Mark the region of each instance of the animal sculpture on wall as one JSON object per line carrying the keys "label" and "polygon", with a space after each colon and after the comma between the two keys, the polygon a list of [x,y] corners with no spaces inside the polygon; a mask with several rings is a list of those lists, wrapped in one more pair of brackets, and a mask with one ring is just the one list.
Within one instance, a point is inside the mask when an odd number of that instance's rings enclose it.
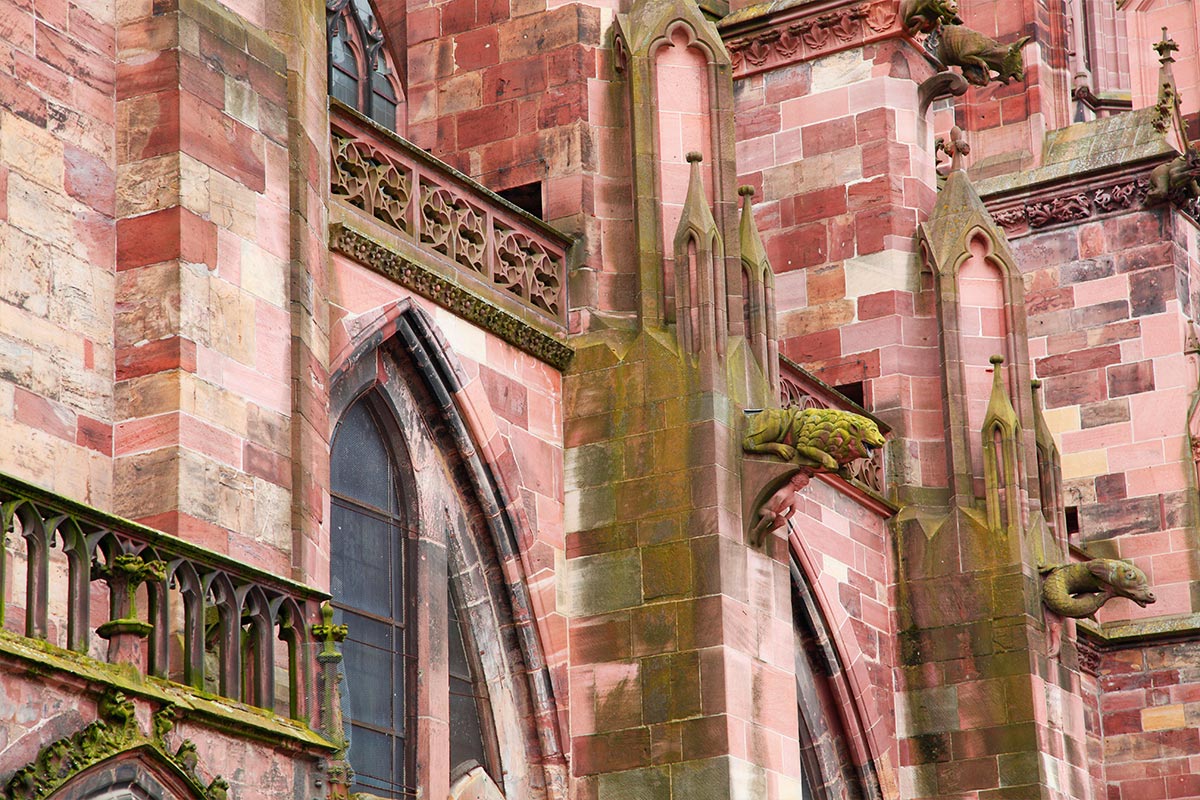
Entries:
{"label": "animal sculpture on wall", "polygon": [[1049,639],[1049,655],[1054,656],[1059,652],[1061,618],[1089,618],[1095,621],[1095,613],[1113,597],[1125,597],[1143,607],[1155,602],[1156,598],[1149,586],[1145,573],[1130,562],[1119,559],[1096,558],[1083,562],[1050,567],[1043,570],[1042,598],[1046,609],[1050,612]]}
{"label": "animal sculpture on wall", "polygon": [[1144,200],[1145,205],[1152,205],[1171,201],[1184,202],[1200,197],[1200,151],[1190,149],[1187,153],[1178,156],[1172,160],[1154,167],[1149,174],[1149,189]]}
{"label": "animal sculpture on wall", "polygon": [[954,0],[905,0],[902,6],[901,13],[906,27],[911,35],[922,33],[928,34],[933,32],[943,25],[960,24],[964,21],[958,16],[958,3]]}
{"label": "animal sculpture on wall", "polygon": [[871,456],[872,452],[886,443],[883,436],[873,421],[859,414],[833,409],[788,407],[781,409],[767,409],[760,411],[748,420],[742,448],[749,453],[765,453],[815,471],[836,472],[850,462]]}
{"label": "animal sculpture on wall", "polygon": [[961,25],[945,25],[940,30],[936,55],[946,66],[959,66],[968,82],[977,86],[986,86],[992,79],[1006,85],[1011,80],[1023,80],[1024,68],[1021,50],[1031,40],[1031,36],[1023,36],[1011,45],[1006,46],[983,34]]}

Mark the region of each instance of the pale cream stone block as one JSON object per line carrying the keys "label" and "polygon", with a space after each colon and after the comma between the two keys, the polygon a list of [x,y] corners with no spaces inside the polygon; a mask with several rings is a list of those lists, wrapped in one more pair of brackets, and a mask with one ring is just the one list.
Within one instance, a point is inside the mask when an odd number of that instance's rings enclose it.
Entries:
{"label": "pale cream stone block", "polygon": [[208,340],[210,345],[227,356],[249,366],[254,364],[256,342],[255,319],[255,300],[236,286],[213,276],[209,283],[210,328]]}
{"label": "pale cream stone block", "polygon": [[8,165],[9,169],[40,185],[57,192],[63,192],[64,178],[64,159],[62,142],[51,134],[46,128],[40,127],[5,111],[0,111],[0,161]]}
{"label": "pale cream stone block", "polygon": [[32,236],[70,252],[83,249],[74,229],[74,204],[64,195],[33,182],[17,171],[11,171],[8,180],[8,218],[10,223]]}
{"label": "pale cream stone block", "polygon": [[0,252],[5,256],[4,280],[0,282],[0,298],[9,304],[23,308],[32,314],[43,317],[48,316],[51,279],[48,250],[44,243],[12,225],[0,223]]}
{"label": "pale cream stone block", "polygon": [[1068,453],[1062,454],[1062,474],[1064,480],[1090,476],[1103,475],[1109,473],[1107,450],[1100,449],[1074,453]]}
{"label": "pale cream stone block", "polygon": [[[146,159],[130,164],[118,165],[116,183],[116,212],[119,219],[167,208],[180,204],[180,193],[183,182],[180,172],[181,155],[177,152]],[[194,164],[194,160],[187,158]]]}
{"label": "pale cream stone block", "polygon": [[253,478],[254,503],[254,515],[253,538],[284,552],[291,551],[291,491],[259,478]]}
{"label": "pale cream stone block", "polygon": [[50,260],[48,270],[52,277],[52,289],[54,300],[50,307],[50,318],[76,333],[97,342],[112,341],[116,277],[111,271],[97,267],[87,260],[53,250],[47,253]]}
{"label": "pale cream stone block", "polygon": [[873,62],[864,58],[862,49],[852,49],[814,60],[812,64],[812,73],[811,94],[815,95],[819,93],[871,78]]}
{"label": "pale cream stone block", "polygon": [[1141,711],[1142,728],[1146,731],[1186,727],[1185,710],[1184,705],[1180,704],[1146,708]]}
{"label": "pale cream stone block", "polygon": [[288,271],[286,262],[270,254],[250,241],[243,241],[241,253],[241,284],[243,289],[260,298],[279,307],[284,307],[287,301],[287,279]]}
{"label": "pale cream stone block", "polygon": [[1043,416],[1049,429],[1059,438],[1063,432],[1080,430],[1081,426],[1080,417],[1080,409],[1078,405],[1073,405],[1050,409],[1043,409]]}
{"label": "pale cream stone block", "polygon": [[225,112],[236,119],[253,128],[258,129],[258,95],[248,83],[231,77],[227,75],[224,84],[224,98]]}
{"label": "pale cream stone block", "polygon": [[[231,180],[213,171],[206,165],[198,161],[185,153],[178,153],[179,174],[178,179],[178,196],[180,205],[201,216],[210,216],[214,213],[210,210],[211,201],[210,176],[220,178],[232,183]],[[214,216],[211,220],[220,226],[221,222]]]}
{"label": "pale cream stone block", "polygon": [[918,293],[920,287],[919,268],[916,254],[892,250],[884,250],[870,255],[847,259],[843,264],[846,298],[854,298],[890,290]]}

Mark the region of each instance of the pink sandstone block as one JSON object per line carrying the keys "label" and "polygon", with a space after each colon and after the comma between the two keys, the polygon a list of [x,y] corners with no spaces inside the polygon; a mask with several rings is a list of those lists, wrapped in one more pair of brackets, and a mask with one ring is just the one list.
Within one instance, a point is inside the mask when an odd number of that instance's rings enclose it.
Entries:
{"label": "pink sandstone block", "polygon": [[76,438],[76,414],[66,407],[31,392],[20,386],[14,386],[13,393],[14,416],[16,421],[70,442],[74,442]]}

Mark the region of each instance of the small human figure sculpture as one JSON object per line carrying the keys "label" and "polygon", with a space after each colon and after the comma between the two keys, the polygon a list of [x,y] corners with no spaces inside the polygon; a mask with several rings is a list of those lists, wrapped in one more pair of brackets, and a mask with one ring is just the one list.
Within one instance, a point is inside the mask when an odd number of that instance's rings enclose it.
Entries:
{"label": "small human figure sculpture", "polygon": [[1061,644],[1061,624],[1063,618],[1089,618],[1095,621],[1095,613],[1113,597],[1125,597],[1144,607],[1157,601],[1149,586],[1145,573],[1130,562],[1119,559],[1096,558],[1083,562],[1056,566],[1043,569],[1042,599],[1047,611],[1048,627],[1048,653],[1052,658],[1058,654]]}
{"label": "small human figure sculpture", "polygon": [[798,492],[807,486],[813,473],[812,469],[803,469],[794,475],[776,492],[767,499],[758,510],[758,516],[750,531],[750,544],[756,547],[762,543],[767,535],[786,526],[789,520],[799,508],[799,497]]}

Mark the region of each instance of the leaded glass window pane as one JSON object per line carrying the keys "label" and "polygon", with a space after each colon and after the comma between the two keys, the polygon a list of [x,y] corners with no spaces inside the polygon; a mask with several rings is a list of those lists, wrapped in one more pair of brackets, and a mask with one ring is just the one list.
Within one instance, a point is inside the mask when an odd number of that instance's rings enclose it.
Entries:
{"label": "leaded glass window pane", "polygon": [[407,672],[412,654],[412,638],[406,628],[408,609],[406,598],[406,546],[395,464],[386,446],[383,431],[370,408],[368,399],[359,400],[347,411],[337,429],[331,450],[331,587],[337,620],[350,626],[343,650],[345,674],[345,713],[350,741],[349,759],[356,772],[356,789],[396,798],[406,793]]}

